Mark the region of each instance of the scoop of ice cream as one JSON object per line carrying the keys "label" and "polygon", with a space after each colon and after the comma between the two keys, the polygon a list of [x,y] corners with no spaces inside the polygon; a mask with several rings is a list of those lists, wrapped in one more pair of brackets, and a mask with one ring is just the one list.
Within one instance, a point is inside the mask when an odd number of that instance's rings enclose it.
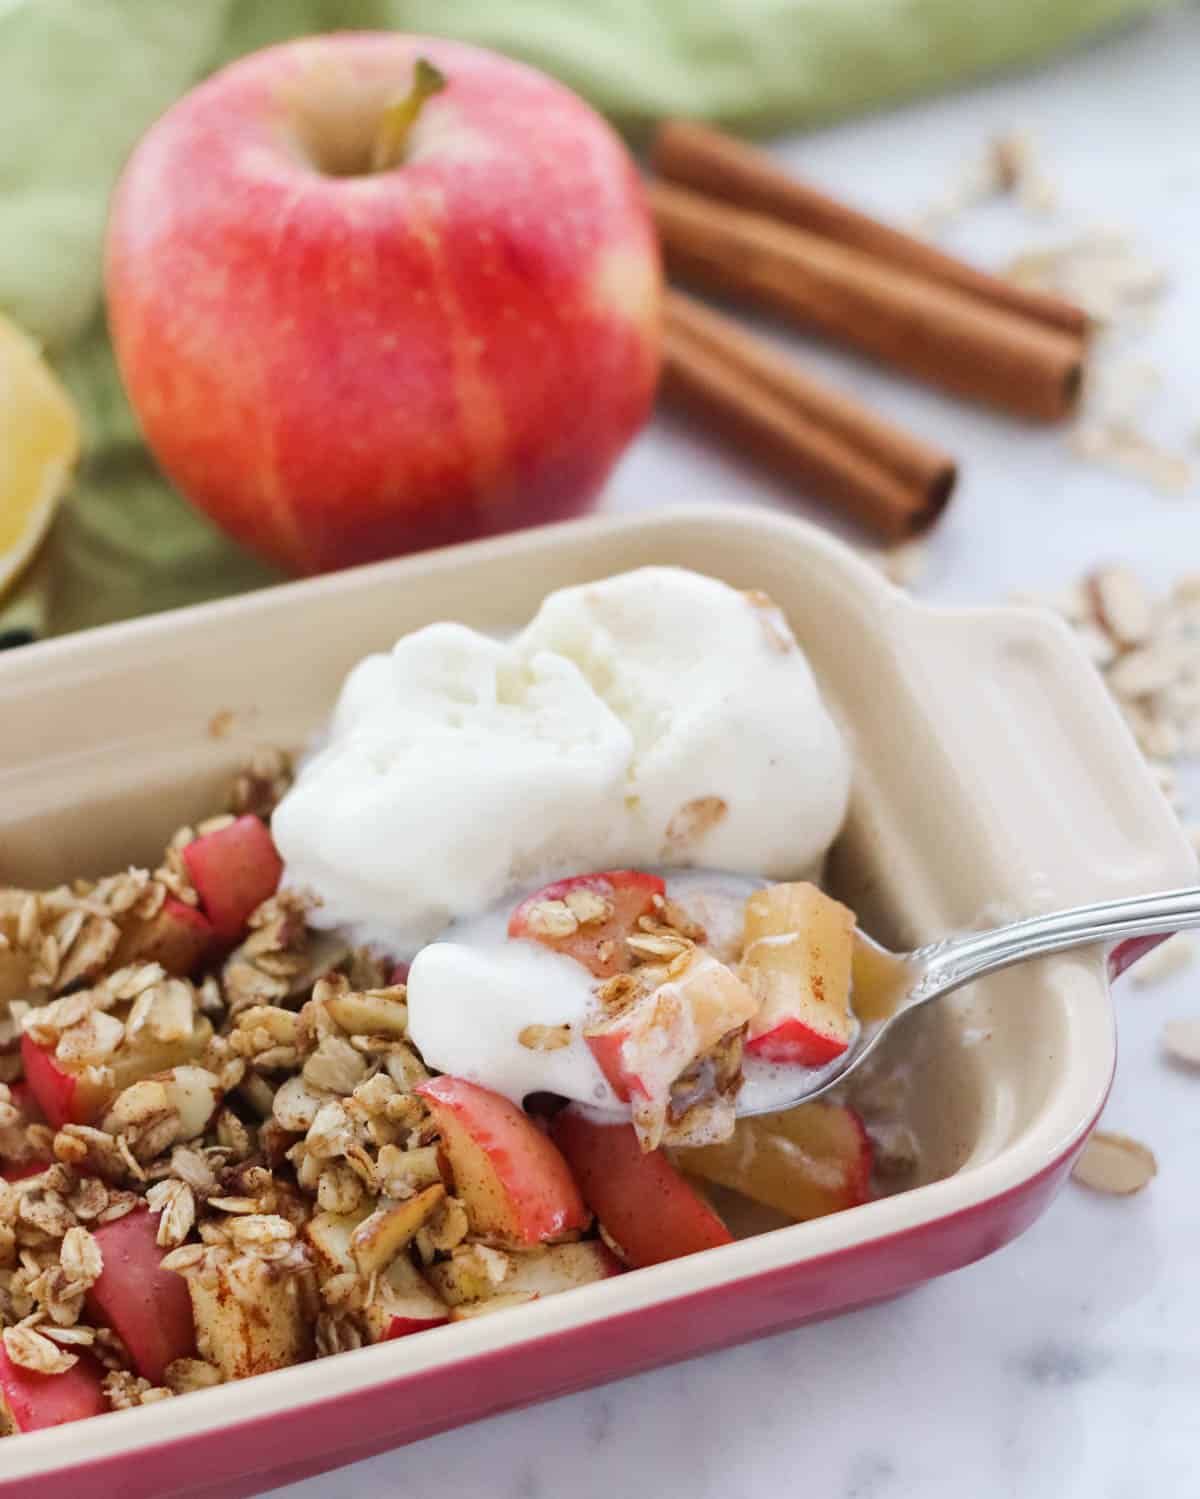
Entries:
{"label": "scoop of ice cream", "polygon": [[849,756],[783,616],[758,597],[679,568],[649,568],[552,594],[522,633],[506,644],[451,623],[430,626],[402,639],[389,655],[369,656],[346,679],[324,746],[308,760],[274,816],[273,829],[291,883],[320,896],[319,923],[354,927],[358,936],[407,954],[436,936],[448,922],[483,911],[511,890],[603,867],[705,865],[782,879],[811,873],[841,826],[850,780]]}
{"label": "scoop of ice cream", "polygon": [[571,661],[634,739],[626,777],[629,859],[634,864],[695,864],[780,878],[811,871],[830,846],[844,818],[850,778],[849,756],[785,619],[763,594],[744,594],[714,579],[680,569],[648,568],[551,594],[517,642],[526,655],[548,652]]}

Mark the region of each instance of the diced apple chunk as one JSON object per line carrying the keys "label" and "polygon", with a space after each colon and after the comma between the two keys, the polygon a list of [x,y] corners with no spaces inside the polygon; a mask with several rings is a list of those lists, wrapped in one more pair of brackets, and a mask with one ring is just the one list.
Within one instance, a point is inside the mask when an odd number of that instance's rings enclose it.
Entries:
{"label": "diced apple chunk", "polygon": [[257,816],[245,815],[226,827],[200,837],[184,847],[181,855],[189,876],[218,939],[231,942],[241,936],[253,911],[276,892],[283,872],[283,864],[267,827]]}
{"label": "diced apple chunk", "polygon": [[681,971],[655,987],[613,1018],[587,1027],[586,1037],[590,1049],[618,1097],[624,1101],[640,1098],[660,1102],[664,1111],[672,1083],[725,1036],[746,1024],[758,1007],[754,996],[732,971],[701,948],[691,950]]}
{"label": "diced apple chunk", "polygon": [[401,1254],[378,1279],[373,1297],[368,1300],[363,1310],[363,1321],[369,1341],[376,1342],[392,1340],[445,1324],[449,1315],[447,1308],[415,1266]]}
{"label": "diced apple chunk", "polygon": [[139,1374],[155,1385],[162,1384],[166,1369],[174,1359],[189,1356],[195,1352],[195,1335],[189,1294],[179,1275],[160,1266],[166,1250],[157,1244],[159,1216],[141,1207],[111,1222],[97,1227],[94,1233],[104,1262],[101,1274],[88,1293],[88,1305],[97,1321],[113,1328],[121,1338]]}
{"label": "diced apple chunk", "polygon": [[445,1302],[452,1307],[510,1294],[544,1297],[620,1274],[624,1268],[614,1254],[599,1240],[584,1241],[544,1246],[529,1250],[499,1252],[480,1245],[465,1246],[452,1257],[430,1268],[427,1276]]}
{"label": "diced apple chunk", "polygon": [[109,1408],[102,1389],[103,1369],[87,1354],[83,1352],[71,1368],[60,1374],[41,1374],[13,1363],[0,1339],[0,1436],[8,1425],[16,1433],[26,1433],[49,1428],[106,1412]]}
{"label": "diced apple chunk", "polygon": [[127,1038],[102,1068],[72,1068],[58,1060],[52,1047],[38,1045],[28,1033],[22,1037],[21,1050],[25,1078],[47,1121],[57,1129],[67,1123],[94,1124],[116,1096],[137,1081],[191,1061],[205,1050],[212,1035],[212,1026],[206,1017],[196,1014],[190,1035],[164,1042],[143,1031],[135,1038]]}
{"label": "diced apple chunk", "polygon": [[616,870],[572,877],[545,887],[523,901],[512,914],[508,929],[509,937],[532,939],[577,960],[599,979],[628,971],[632,960],[624,939],[637,929],[637,921],[654,909],[655,898],[665,896],[665,883],[660,877],[633,870]]}
{"label": "diced apple chunk", "polygon": [[823,1066],[846,1050],[852,1034],[850,996],[855,914],[810,883],[772,885],[749,896],[745,910],[745,941],[740,973],[760,1004],[748,1031],[747,1052],[767,1061],[815,1067]]}
{"label": "diced apple chunk", "polygon": [[200,1265],[182,1272],[191,1301],[199,1354],[217,1366],[226,1379],[238,1379],[300,1363],[314,1355],[315,1291],[311,1269],[294,1270],[253,1255],[210,1250]]}
{"label": "diced apple chunk", "polygon": [[[375,1280],[373,1294],[362,1309],[362,1324],[369,1341],[373,1343],[393,1339],[443,1324],[449,1319],[447,1307],[405,1253],[401,1251]],[[304,1236],[312,1250],[320,1279],[356,1270],[353,1236],[369,1214],[364,1210],[353,1214],[316,1213],[305,1227]]]}
{"label": "diced apple chunk", "polygon": [[473,1233],[505,1243],[529,1245],[563,1236],[588,1225],[589,1214],[560,1152],[529,1116],[503,1096],[460,1078],[441,1076],[424,1083],[414,1090],[423,1097],[441,1137],[454,1179],[456,1193],[463,1201]]}
{"label": "diced apple chunk", "polygon": [[599,1124],[571,1106],[554,1117],[552,1134],[567,1160],[583,1194],[606,1233],[628,1265],[641,1268],[731,1242],[733,1238],[712,1208],[675,1168],[661,1150],[644,1152],[631,1124]]}
{"label": "diced apple chunk", "polygon": [[112,961],[113,968],[135,963],[158,962],[168,974],[180,977],[191,976],[217,940],[210,920],[200,910],[168,895],[160,909],[150,920],[136,920],[126,923]]}
{"label": "diced apple chunk", "polygon": [[679,1150],[674,1157],[684,1171],[737,1191],[800,1222],[868,1201],[873,1150],[858,1113],[847,1107],[818,1101],[783,1112],[739,1120],[733,1138],[719,1144]]}

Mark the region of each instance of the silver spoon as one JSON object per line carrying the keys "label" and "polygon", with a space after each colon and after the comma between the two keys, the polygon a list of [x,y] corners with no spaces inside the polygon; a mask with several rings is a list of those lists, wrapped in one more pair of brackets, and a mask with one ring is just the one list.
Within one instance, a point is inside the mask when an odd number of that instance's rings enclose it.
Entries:
{"label": "silver spoon", "polygon": [[773,1100],[768,1107],[738,1110],[741,1115],[780,1111],[813,1099],[845,1081],[880,1044],[902,1015],[936,1000],[981,977],[1029,959],[1104,942],[1167,933],[1200,926],[1200,888],[1190,888],[1083,906],[1023,920],[997,929],[944,939],[907,953],[892,953],[856,929],[853,967],[855,1012],[861,1024],[854,1042],[838,1059],[814,1075],[810,1084],[784,1105]]}

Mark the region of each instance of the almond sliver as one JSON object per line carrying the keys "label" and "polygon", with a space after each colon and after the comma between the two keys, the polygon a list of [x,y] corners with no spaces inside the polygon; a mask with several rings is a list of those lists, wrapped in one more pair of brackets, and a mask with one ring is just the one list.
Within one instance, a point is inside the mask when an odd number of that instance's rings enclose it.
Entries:
{"label": "almond sliver", "polygon": [[1130,1195],[1143,1189],[1157,1175],[1157,1164],[1153,1152],[1139,1141],[1118,1133],[1096,1131],[1085,1145],[1072,1171],[1072,1179],[1094,1190],[1109,1195]]}

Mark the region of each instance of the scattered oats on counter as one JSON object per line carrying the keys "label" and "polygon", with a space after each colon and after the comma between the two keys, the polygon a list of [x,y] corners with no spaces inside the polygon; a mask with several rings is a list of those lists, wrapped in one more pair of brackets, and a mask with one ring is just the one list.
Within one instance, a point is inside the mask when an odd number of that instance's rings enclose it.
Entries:
{"label": "scattered oats on counter", "polygon": [[1126,1196],[1142,1190],[1157,1175],[1157,1163],[1152,1151],[1142,1143],[1126,1135],[1096,1130],[1086,1143],[1071,1173],[1075,1181],[1103,1194]]}
{"label": "scattered oats on counter", "polygon": [[[1166,269],[1140,246],[1131,232],[1112,225],[1089,225],[1049,243],[1040,241],[1019,251],[1001,272],[1023,288],[1057,296],[1084,309],[1094,326],[1081,415],[1067,438],[1072,452],[1081,459],[1115,469],[1166,495],[1177,496],[1194,490],[1198,467],[1186,454],[1188,440],[1162,441],[1148,431],[1151,399],[1161,393],[1161,373],[1146,360],[1130,355],[1127,346],[1145,332],[1169,286]],[[916,231],[936,238],[986,202],[1009,197],[1029,215],[1049,216],[1058,210],[1060,194],[1040,162],[1029,134],[1016,129],[993,139],[968,163],[950,189],[921,216]]]}
{"label": "scattered oats on counter", "polygon": [[1058,204],[1058,188],[1043,166],[1033,136],[1023,130],[1013,129],[991,138],[982,151],[965,163],[944,193],[918,216],[914,231],[933,237],[947,231],[972,210],[991,200],[1011,196],[1026,213],[1040,217],[1051,213]]}
{"label": "scattered oats on counter", "polygon": [[[1114,565],[1099,568],[1055,594],[1022,592],[1011,602],[1049,608],[1070,623],[1101,674],[1156,779],[1177,812],[1186,819],[1188,809],[1177,774],[1183,764],[1200,756],[1200,573],[1182,576],[1162,597],[1155,597],[1129,567]],[[1188,825],[1189,836],[1200,848],[1200,823]]]}

